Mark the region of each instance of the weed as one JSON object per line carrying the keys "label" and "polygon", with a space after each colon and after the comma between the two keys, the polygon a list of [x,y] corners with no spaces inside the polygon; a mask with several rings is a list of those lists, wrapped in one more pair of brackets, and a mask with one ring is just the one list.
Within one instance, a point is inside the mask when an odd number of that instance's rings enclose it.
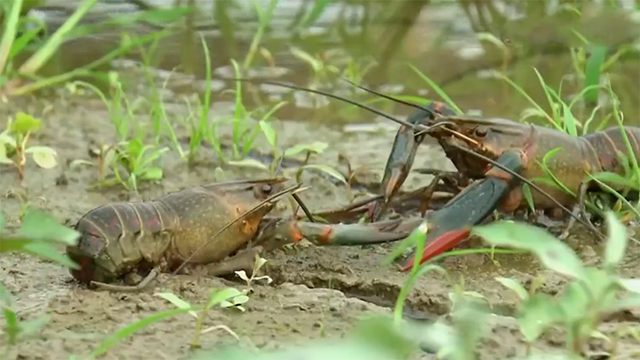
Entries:
{"label": "weed", "polygon": [[212,290],[209,298],[206,304],[199,313],[195,311],[189,303],[172,293],[157,293],[156,295],[170,302],[181,310],[185,310],[196,319],[196,323],[194,331],[194,335],[191,344],[191,348],[200,348],[200,335],[219,329],[225,330],[239,341],[239,337],[231,329],[224,325],[218,325],[203,329],[204,321],[208,311],[212,308],[217,305],[224,308],[231,307],[235,307],[244,312],[244,308],[240,305],[246,303],[249,299],[245,293],[233,288],[226,288],[219,291]]}
{"label": "weed", "polygon": [[606,218],[608,237],[602,268],[584,267],[576,254],[566,245],[541,228],[522,223],[500,222],[474,228],[471,232],[493,245],[514,247],[529,251],[536,255],[543,266],[561,275],[567,276],[570,280],[559,300],[542,293],[528,294],[514,281],[510,282],[520,296],[525,296],[518,309],[518,322],[522,333],[529,344],[554,325],[563,325],[567,332],[566,351],[572,356],[580,356],[584,354],[586,342],[592,337],[602,319],[610,314],[635,307],[640,298],[640,288],[638,280],[619,277],[617,269],[624,257],[628,241],[625,228],[612,212],[606,212]]}
{"label": "weed", "polygon": [[[188,162],[191,163],[195,162],[197,152],[202,142],[205,138],[209,130],[208,121],[208,115],[210,110],[211,92],[211,66],[209,49],[203,36],[201,36],[201,40],[204,51],[206,71],[205,93],[204,104],[198,103],[198,110],[199,118],[197,119],[190,117],[190,138],[188,156]],[[212,142],[211,144],[221,155],[221,148],[219,143]]]}
{"label": "weed", "polygon": [[247,56],[246,56],[242,66],[242,71],[244,72],[250,67],[253,60],[267,28],[270,23],[275,10],[280,0],[270,0],[269,4],[266,10],[259,5],[257,1],[253,1],[254,6],[259,19],[259,26],[252,40]]}
{"label": "weed", "polygon": [[[68,72],[48,78],[41,78],[37,76],[38,71],[50,60],[66,40],[72,37],[88,33],[92,26],[79,26],[80,21],[99,0],[86,0],[77,6],[76,11],[63,23],[61,27],[41,44],[38,36],[45,28],[45,24],[37,19],[20,18],[22,12],[30,6],[22,0],[1,2],[0,5],[9,16],[3,26],[2,36],[0,40],[0,95],[23,95],[41,89],[65,82],[77,77],[91,75],[93,70],[119,56],[143,44],[166,36],[171,33],[171,29],[165,29],[156,33],[134,40],[123,37],[123,44],[96,61]],[[177,8],[166,11],[161,10],[145,12],[133,16],[130,20],[142,19],[149,21],[161,19],[166,22],[172,20],[171,15],[176,14],[181,17],[185,12]],[[38,49],[15,71],[13,62],[16,56],[34,46]],[[29,28],[25,27],[29,23],[36,23],[37,27]],[[30,80],[25,85],[24,79]]]}
{"label": "weed", "polygon": [[[79,235],[76,231],[60,224],[52,217],[37,209],[27,209],[22,220],[21,226],[14,235],[10,235],[4,232],[4,215],[0,210],[0,254],[15,252],[33,255],[45,260],[51,261],[72,269],[77,269],[78,265],[65,255],[59,253],[55,247],[57,244],[74,245]],[[13,307],[13,298],[9,291],[0,282],[0,306],[5,320],[5,324],[0,334],[5,336],[8,345],[5,349],[7,355],[11,347],[16,345],[19,341],[38,332],[46,322],[48,317],[43,317],[28,321],[23,321]]]}
{"label": "weed", "polygon": [[[143,140],[148,135],[140,124],[135,113],[138,108],[137,106],[144,98],[139,98],[133,103],[129,102],[125,94],[121,83],[118,79],[117,74],[113,73],[110,77],[114,92],[114,99],[110,102],[101,90],[91,84],[80,81],[73,82],[69,86],[71,92],[75,94],[77,86],[87,87],[99,96],[107,108],[119,141],[116,145],[103,145],[97,150],[99,177],[98,186],[108,186],[119,184],[129,190],[137,192],[139,181],[157,181],[163,178],[163,169],[155,164],[169,148],[156,145],[144,145]],[[107,179],[105,173],[107,168],[111,168],[114,173],[114,179]],[[129,138],[132,124],[135,126],[132,139]],[[121,170],[126,170],[126,176],[121,175]]]}
{"label": "weed", "polygon": [[14,165],[18,173],[20,180],[24,180],[24,169],[27,154],[31,154],[34,161],[38,166],[46,169],[50,169],[57,166],[57,153],[53,148],[45,146],[27,146],[29,137],[40,129],[42,121],[39,119],[19,111],[14,118],[10,118],[6,129],[0,135],[0,163]]}
{"label": "weed", "polygon": [[[164,152],[168,151],[167,147],[158,149],[155,145],[144,145],[139,139],[134,139],[124,143],[118,148],[113,169],[115,174],[116,181],[129,190],[138,192],[138,183],[141,181],[158,181],[162,179],[163,175],[163,169],[153,164],[161,157]],[[124,167],[128,173],[127,179],[122,177],[118,169],[118,165]]]}
{"label": "weed", "polygon": [[256,276],[258,272],[267,261],[266,259],[262,258],[256,253],[256,257],[251,277],[247,277],[245,270],[235,271],[236,275],[246,282],[247,286],[250,287],[254,281],[265,280],[269,285],[273,281],[270,277],[266,275],[262,276]]}
{"label": "weed", "polygon": [[[5,193],[5,197],[17,199],[20,205],[20,211],[18,215],[18,220],[22,221],[28,212],[32,209],[32,205],[28,198],[28,188],[23,188],[19,190],[14,190],[10,189]],[[40,203],[40,209],[46,205],[46,199],[43,197],[39,197],[38,199]]]}
{"label": "weed", "polygon": [[[6,12],[10,14],[4,28],[3,35],[0,44],[0,77],[5,76],[0,81],[0,90],[5,81],[12,76],[12,59],[19,53],[24,50],[29,43],[36,38],[37,34],[42,30],[42,26],[24,32],[20,37],[16,38],[20,21],[20,15],[23,4],[23,0],[15,0],[17,1],[4,2]],[[17,75],[24,77],[34,77],[40,68],[49,60],[62,44],[65,38],[78,23],[87,12],[99,1],[97,0],[86,0],[80,4],[74,13],[52,36],[48,38],[45,44],[40,48],[24,63],[17,70]],[[20,89],[17,89],[11,93],[21,93]],[[51,81],[47,79],[39,81],[48,83]]]}

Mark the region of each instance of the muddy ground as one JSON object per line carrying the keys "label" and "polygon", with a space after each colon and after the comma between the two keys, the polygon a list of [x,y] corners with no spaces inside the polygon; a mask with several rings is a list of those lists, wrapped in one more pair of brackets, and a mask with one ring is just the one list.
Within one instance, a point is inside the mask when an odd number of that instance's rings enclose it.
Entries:
{"label": "muddy ground", "polygon": [[[244,344],[270,349],[320,338],[338,338],[348,332],[362,315],[389,312],[407,275],[380,264],[394,245],[344,248],[321,248],[301,245],[296,253],[275,252],[269,255],[265,271],[275,281],[270,285],[256,285],[244,312],[233,309],[211,310],[204,326],[227,325],[238,334]],[[0,278],[16,298],[16,309],[24,320],[47,314],[49,320],[40,333],[24,341],[11,352],[10,359],[66,359],[70,355],[86,355],[108,335],[133,321],[174,306],[153,293],[171,291],[192,303],[204,303],[212,289],[232,285],[240,289],[245,288],[243,282],[183,275],[177,276],[162,275],[155,287],[137,295],[91,291],[76,283],[65,268],[30,257],[12,255],[0,257]],[[61,95],[48,99],[28,98],[10,101],[0,107],[2,121],[19,110],[42,117],[45,126],[32,140],[32,144],[53,146],[59,153],[60,166],[51,170],[39,169],[29,160],[24,188],[11,168],[3,167],[0,186],[3,192],[28,190],[29,201],[53,214],[62,222],[72,222],[95,206],[124,199],[122,189],[87,191],[88,185],[97,180],[97,169],[86,166],[70,169],[67,162],[77,159],[89,160],[88,149],[96,143],[113,141],[113,127],[103,104],[96,100]],[[321,139],[331,144],[328,150],[313,161],[336,165],[337,152],[346,153],[354,166],[368,166],[369,181],[378,181],[393,138],[394,127],[376,132],[348,132],[341,128],[325,128],[318,125],[296,122],[283,122],[278,127],[280,148]],[[530,256],[498,255],[493,262],[484,254],[444,260],[442,264],[458,282],[464,280],[465,290],[483,293],[501,316],[512,315],[517,297],[493,279],[497,276],[515,277],[524,282],[541,272],[536,261]],[[104,359],[188,359],[192,354],[189,347],[195,320],[185,313],[153,325],[113,348]],[[453,288],[440,275],[432,274],[419,279],[408,301],[407,316],[426,321],[446,313],[450,305],[448,294]],[[151,198],[186,187],[214,182],[214,164],[207,162],[189,171],[172,150],[164,158],[165,179],[159,184],[143,186],[143,198]],[[516,327],[505,318],[487,337],[480,352],[482,359],[511,357],[524,354],[525,348]],[[315,212],[347,204],[347,190],[317,175],[306,173],[302,180],[313,188],[301,196]],[[588,263],[597,263],[601,246],[585,235],[576,235],[568,241]],[[417,166],[452,168],[440,150],[431,144],[421,148],[416,161]],[[204,334],[201,340],[204,349],[237,341],[222,330]],[[601,329],[606,333],[637,324],[638,319],[633,314],[609,320]],[[2,204],[10,228],[15,228],[20,204],[16,199],[2,197]],[[622,339],[620,345],[620,358],[639,356],[640,346],[631,339]],[[563,334],[553,332],[535,347],[545,349],[563,346]],[[547,278],[544,291],[554,294],[561,290],[564,279],[545,272]],[[635,256],[630,255],[624,271],[628,277],[639,273]],[[231,176],[261,176],[260,172],[227,168]],[[412,175],[406,183],[407,188],[416,187],[429,177]],[[229,111],[229,104],[215,103],[213,115]],[[169,108],[177,116],[187,111],[182,105],[175,104]],[[606,350],[604,343],[594,343],[593,352]],[[436,358],[431,354],[422,353],[415,358]],[[632,244],[628,254],[637,254],[637,246]],[[267,149],[261,136],[260,149]],[[202,155],[212,158],[207,149]],[[376,119],[365,119],[370,125]]]}

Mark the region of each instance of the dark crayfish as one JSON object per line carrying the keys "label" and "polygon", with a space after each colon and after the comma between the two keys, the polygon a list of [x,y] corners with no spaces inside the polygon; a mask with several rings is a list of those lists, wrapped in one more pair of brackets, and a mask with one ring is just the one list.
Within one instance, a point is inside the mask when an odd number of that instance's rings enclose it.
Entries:
{"label": "dark crayfish", "polygon": [[[433,127],[440,122],[448,124],[428,133],[436,138],[464,179],[482,179],[489,175],[484,172],[488,163],[470,152],[495,160],[510,152],[525,150],[518,174],[527,179],[547,178],[543,163],[567,189],[562,189],[544,182],[536,186],[536,191],[532,191],[533,204],[537,210],[554,210],[560,208],[568,212],[567,207],[572,207],[574,216],[567,230],[573,223],[578,213],[585,215],[585,196],[588,191],[600,191],[599,185],[587,175],[602,172],[609,172],[624,176],[625,167],[617,152],[625,154],[627,158],[640,155],[640,128],[631,126],[615,127],[578,137],[571,136],[561,131],[546,127],[516,122],[506,119],[459,115],[451,115],[453,111],[438,103],[434,108],[445,109],[447,115],[435,114],[424,117],[413,116],[415,123]],[[405,162],[399,161],[394,163],[394,157],[390,156],[382,185],[385,190],[385,198],[389,198],[402,184],[412,166],[412,158]],[[522,188],[514,186],[507,189],[498,207],[502,212],[511,213],[528,207]],[[414,142],[408,146],[401,141],[395,141],[391,153],[415,152],[422,139],[414,137]],[[459,238],[451,241],[446,247],[450,248],[466,237],[466,233]],[[396,139],[403,137],[408,130],[401,127]],[[545,155],[557,150],[555,155],[543,162]],[[625,136],[631,145],[631,155],[625,145]],[[436,239],[429,246],[443,247]],[[422,261],[428,259],[428,247]],[[424,109],[418,109],[416,114],[424,114]],[[627,190],[619,187],[612,185],[617,190]]]}
{"label": "dark crayfish", "polygon": [[284,179],[265,179],[261,180],[240,180],[196,187],[168,194],[156,200],[144,202],[127,202],[104,205],[93,209],[78,220],[75,228],[81,235],[77,245],[66,249],[69,256],[82,268],[70,271],[79,282],[107,287],[107,283],[124,276],[134,281],[133,277],[139,277],[139,272],[149,272],[136,288],[143,288],[160,270],[175,269],[187,261],[197,264],[217,263],[240,249],[254,237],[264,216],[271,211],[278,196],[289,192],[283,186]]}
{"label": "dark crayfish", "polygon": [[[507,213],[527,207],[522,190],[518,185],[521,180],[533,187],[532,196],[537,210],[561,209],[588,226],[585,222],[576,216],[577,210],[582,209],[585,193],[596,188],[596,184],[585,180],[585,174],[606,171],[623,175],[624,167],[619,160],[618,151],[626,152],[624,138],[628,137],[632,146],[632,151],[637,157],[640,153],[640,128],[626,126],[624,133],[618,128],[612,128],[582,137],[573,137],[563,132],[546,127],[524,124],[505,119],[459,115],[443,104],[434,101],[426,107],[402,101],[353,84],[361,89],[400,103],[418,108],[405,122],[365,105],[325,92],[272,82],[234,79],[244,81],[270,84],[318,94],[337,99],[365,109],[401,124],[394,141],[381,185],[384,200],[374,209],[372,220],[376,221],[394,194],[399,189],[409,173],[418,147],[427,134],[436,139],[459,172],[456,176],[446,172],[430,171],[436,175],[427,191],[432,192],[437,189],[439,180],[447,180],[449,184],[444,188],[453,189],[455,184],[465,187],[472,179],[480,179],[467,187],[451,201],[452,205],[465,203],[469,206],[447,206],[428,216],[430,227],[429,241],[421,262],[453,247],[466,237],[471,226],[482,223],[496,208]],[[574,194],[568,194],[554,186],[532,184],[531,179],[547,176],[541,165],[544,155],[557,148],[561,148],[547,164],[551,172]],[[410,269],[413,260],[411,255],[402,265],[405,270]],[[574,212],[569,211],[566,206],[574,206]]]}

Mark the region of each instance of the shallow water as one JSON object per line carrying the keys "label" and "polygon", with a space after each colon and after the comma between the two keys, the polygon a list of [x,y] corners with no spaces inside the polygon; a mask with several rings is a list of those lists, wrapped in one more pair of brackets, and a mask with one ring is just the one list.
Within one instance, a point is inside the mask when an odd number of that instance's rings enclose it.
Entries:
{"label": "shallow water", "polygon": [[[258,53],[253,57],[252,68],[245,76],[271,79],[308,87],[322,81],[322,74],[314,73],[310,64],[293,55],[291,48],[295,47],[345,72],[351,64],[354,71],[342,74],[363,78],[362,83],[392,94],[410,95],[443,100],[408,67],[409,63],[436,82],[461,109],[518,120],[530,102],[498,77],[502,71],[548,111],[549,106],[533,68],[537,69],[550,87],[556,90],[561,87],[567,100],[581,89],[582,80],[567,76],[574,72],[570,47],[582,48],[577,32],[593,43],[610,47],[610,55],[625,46],[632,48],[608,69],[614,89],[620,97],[623,111],[629,124],[636,124],[638,117],[638,82],[640,76],[637,52],[637,22],[639,17],[633,1],[616,1],[620,6],[612,8],[609,1],[564,1],[564,8],[555,1],[524,2],[516,1],[492,1],[484,2],[462,1],[330,1],[322,11],[316,22],[297,31],[291,31],[301,14],[310,14],[314,1],[286,0],[278,3],[268,30],[261,43],[265,57]],[[201,79],[205,76],[205,63],[199,37],[203,35],[210,50],[213,75],[220,77],[233,77],[230,60],[244,61],[258,25],[257,17],[250,1],[219,0],[215,1],[193,1],[199,10],[190,23],[192,31],[185,30],[160,41],[153,65],[168,70],[181,66]],[[96,59],[120,42],[118,33],[103,33],[69,43],[60,55],[56,71],[72,68]],[[367,122],[374,116],[361,112],[347,113],[347,105],[330,100],[325,111],[309,109],[298,99],[296,105],[281,110],[278,115],[285,119],[306,120],[320,123]],[[118,6],[105,4],[93,10],[93,23],[109,15],[134,14],[137,8],[130,4]],[[356,96],[348,85],[333,81],[323,86],[334,93],[339,87],[344,95]],[[49,10],[42,13],[52,25],[67,19],[66,13]],[[479,41],[488,33],[507,44],[504,51],[489,41]],[[385,108],[398,114],[407,115],[412,109],[385,104]],[[133,33],[146,34],[156,29],[145,24],[132,28]],[[166,8],[177,2],[156,0],[147,3]],[[50,1],[48,5],[72,8],[70,1]],[[587,119],[590,109],[576,109],[576,118]],[[571,4],[583,12],[581,18],[568,9],[566,4]],[[181,90],[189,92],[202,86],[185,84]],[[373,98],[363,94],[355,98],[362,100]],[[266,8],[268,0],[256,2]]]}

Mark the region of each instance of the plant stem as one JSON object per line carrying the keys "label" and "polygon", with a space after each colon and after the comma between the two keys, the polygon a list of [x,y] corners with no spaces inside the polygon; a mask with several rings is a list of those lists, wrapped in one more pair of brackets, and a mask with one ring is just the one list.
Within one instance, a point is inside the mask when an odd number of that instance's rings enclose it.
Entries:
{"label": "plant stem", "polygon": [[10,13],[4,28],[5,32],[0,43],[0,75],[2,75],[10,54],[13,43],[17,30],[17,26],[19,19],[20,11],[22,7],[23,0],[14,0]]}

